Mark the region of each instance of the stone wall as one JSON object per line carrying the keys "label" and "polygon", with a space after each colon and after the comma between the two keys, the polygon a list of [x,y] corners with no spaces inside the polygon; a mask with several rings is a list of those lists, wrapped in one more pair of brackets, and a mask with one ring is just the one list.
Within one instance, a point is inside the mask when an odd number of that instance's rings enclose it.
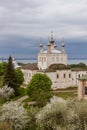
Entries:
{"label": "stone wall", "polygon": [[22,71],[24,75],[24,83],[27,84],[29,83],[32,77],[35,73],[46,73],[44,74],[48,75],[52,82],[52,89],[54,90],[58,89],[65,88],[72,86],[77,86],[78,84],[78,78],[86,74],[87,72],[85,71],[80,71],[76,72],[78,71],[64,70],[56,70],[56,72],[39,72],[38,70],[34,70],[22,69]]}

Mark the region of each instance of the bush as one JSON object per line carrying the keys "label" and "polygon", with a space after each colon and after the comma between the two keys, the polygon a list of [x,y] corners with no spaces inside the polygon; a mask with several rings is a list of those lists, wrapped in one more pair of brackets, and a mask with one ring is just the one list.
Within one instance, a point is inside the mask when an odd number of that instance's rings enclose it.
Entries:
{"label": "bush", "polygon": [[68,110],[67,112],[67,106],[65,100],[62,99],[57,97],[53,97],[47,105],[40,110],[36,116],[36,121],[38,124],[40,128],[40,129],[47,130],[57,130],[57,129],[59,130],[59,128],[63,129],[66,124],[67,118],[66,119],[67,115]]}
{"label": "bush", "polygon": [[38,74],[40,73],[36,74],[32,77],[32,78],[27,88],[27,93],[32,99],[33,100],[37,101],[38,105],[39,105],[43,106],[45,103],[46,105],[46,103],[51,96],[51,85],[52,83],[48,76],[44,74]]}
{"label": "bush", "polygon": [[17,84],[19,87],[21,86],[24,80],[23,74],[21,70],[20,69],[16,69],[15,72],[16,72]]}
{"label": "bush", "polygon": [[14,130],[22,130],[26,128],[29,121],[28,113],[26,112],[22,105],[20,105],[20,102],[15,101],[17,102],[12,102],[12,101],[9,103],[5,103],[0,109],[1,113],[0,111],[1,115],[0,116],[0,121],[3,122],[3,121],[7,121],[7,122],[13,129]]}
{"label": "bush", "polygon": [[0,89],[0,97],[3,98],[9,99],[10,97],[14,95],[14,89],[6,86],[5,86],[1,88]]}

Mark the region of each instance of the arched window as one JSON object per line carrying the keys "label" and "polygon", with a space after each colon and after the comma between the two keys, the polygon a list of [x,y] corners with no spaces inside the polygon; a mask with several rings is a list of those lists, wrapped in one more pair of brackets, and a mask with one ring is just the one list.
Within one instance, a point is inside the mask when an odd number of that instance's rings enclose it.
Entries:
{"label": "arched window", "polygon": [[64,78],[66,78],[66,74],[64,74]]}
{"label": "arched window", "polygon": [[57,79],[59,78],[59,74],[56,75]]}

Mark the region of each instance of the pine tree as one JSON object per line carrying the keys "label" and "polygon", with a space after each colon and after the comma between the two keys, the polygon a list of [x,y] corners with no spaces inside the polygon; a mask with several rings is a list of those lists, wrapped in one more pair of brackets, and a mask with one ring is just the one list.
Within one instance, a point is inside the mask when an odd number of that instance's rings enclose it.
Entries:
{"label": "pine tree", "polygon": [[12,57],[10,56],[8,60],[8,62],[5,75],[4,78],[4,84],[8,86],[9,87],[13,88],[15,91],[17,87],[17,79],[15,71],[14,66],[12,62]]}

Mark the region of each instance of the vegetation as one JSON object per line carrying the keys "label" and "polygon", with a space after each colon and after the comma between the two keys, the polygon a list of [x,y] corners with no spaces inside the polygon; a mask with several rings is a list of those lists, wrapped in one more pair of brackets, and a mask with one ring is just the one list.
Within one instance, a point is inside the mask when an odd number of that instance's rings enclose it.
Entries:
{"label": "vegetation", "polygon": [[68,99],[77,97],[77,92],[74,92],[70,91],[72,92],[62,91],[60,92],[56,92],[55,95],[64,99]]}
{"label": "vegetation", "polygon": [[83,63],[79,63],[77,64],[72,64],[68,65],[60,64],[54,64],[50,65],[48,69],[44,70],[47,72],[53,71],[51,72],[53,72],[57,70],[63,70],[67,69],[78,70],[76,71],[81,70],[87,70],[87,65]]}
{"label": "vegetation", "polygon": [[3,87],[4,77],[5,76],[0,76],[0,88]]}
{"label": "vegetation", "polygon": [[18,95],[18,92],[17,94],[18,90],[18,89],[23,82],[24,81],[23,74],[20,69],[16,69],[16,71],[12,62],[12,57],[10,56],[8,60],[8,64],[7,65],[5,74],[4,79],[4,84],[8,86],[9,87],[13,88],[15,90],[15,94]]}
{"label": "vegetation", "polygon": [[23,107],[24,106],[19,104],[21,103],[16,101],[17,102],[12,102],[12,101],[9,103],[4,104],[0,109],[1,111],[0,121],[4,122],[5,121],[10,125],[13,130],[22,130],[26,128],[29,121],[28,113],[27,112]]}
{"label": "vegetation", "polygon": [[3,76],[4,75],[6,71],[7,63],[6,62],[2,62],[1,64],[0,62],[0,76]]}
{"label": "vegetation", "polygon": [[14,88],[12,89],[16,90],[18,86],[17,85],[17,79],[15,71],[14,66],[12,62],[12,57],[10,56],[8,60],[8,62],[5,75],[4,78],[4,84],[8,86],[9,87]]}
{"label": "vegetation", "polygon": [[[4,73],[3,72],[0,76],[1,82],[0,95],[9,100],[2,100],[1,102],[1,97],[0,98],[0,130],[4,130],[2,129],[9,130],[86,130],[87,128],[87,102],[85,101],[79,101],[73,98],[77,96],[77,88],[75,87],[71,87],[64,90],[57,90],[53,92],[51,90],[51,85],[52,83],[50,79],[44,74],[35,74],[32,78],[26,89],[20,87],[20,86],[23,82],[24,79],[21,70],[15,70],[12,64],[12,62],[10,58],[8,63],[4,69]],[[68,65],[72,70],[76,70],[81,69],[86,70],[87,66],[83,63],[79,63],[78,66],[73,64],[74,65]],[[10,87],[2,87],[3,81],[4,74],[7,75],[4,79],[8,79],[5,81],[9,81],[4,83]],[[37,102],[36,106],[33,107],[28,105],[29,101],[35,101]],[[10,90],[12,89],[16,89],[16,94],[18,94],[13,96],[15,97],[10,97],[12,94]],[[21,96],[22,97],[26,95],[25,90],[29,96],[22,101],[20,101]],[[16,77],[15,83],[12,77]],[[56,69],[54,68],[50,68],[54,70]],[[54,95],[56,95],[52,98],[50,98]],[[64,67],[63,65],[60,69]],[[13,85],[8,85],[11,84]],[[27,107],[26,106],[27,103]]]}
{"label": "vegetation", "polygon": [[35,74],[32,78],[27,88],[27,93],[32,99],[33,100],[37,101],[38,105],[42,106],[46,104],[46,103],[49,99],[51,96],[51,92],[52,94],[51,90],[51,86],[52,82],[51,81],[47,75],[38,73],[39,74]]}
{"label": "vegetation", "polygon": [[15,71],[17,80],[17,86],[19,86],[19,88],[22,84],[24,80],[23,74],[21,70],[20,69],[16,69]]}
{"label": "vegetation", "polygon": [[4,98],[9,99],[13,94],[14,96],[14,89],[6,86],[5,86],[1,88],[0,89],[0,98]]}
{"label": "vegetation", "polygon": [[73,100],[65,101],[61,99],[56,97],[56,98],[51,99],[51,101],[44,107],[40,110],[36,116],[36,120],[41,130],[86,130],[87,128],[87,102],[83,101]]}
{"label": "vegetation", "polygon": [[76,71],[81,70],[87,70],[87,65],[83,63],[80,63],[76,64],[72,64],[68,65],[70,69],[71,68],[73,70],[78,70]]}

